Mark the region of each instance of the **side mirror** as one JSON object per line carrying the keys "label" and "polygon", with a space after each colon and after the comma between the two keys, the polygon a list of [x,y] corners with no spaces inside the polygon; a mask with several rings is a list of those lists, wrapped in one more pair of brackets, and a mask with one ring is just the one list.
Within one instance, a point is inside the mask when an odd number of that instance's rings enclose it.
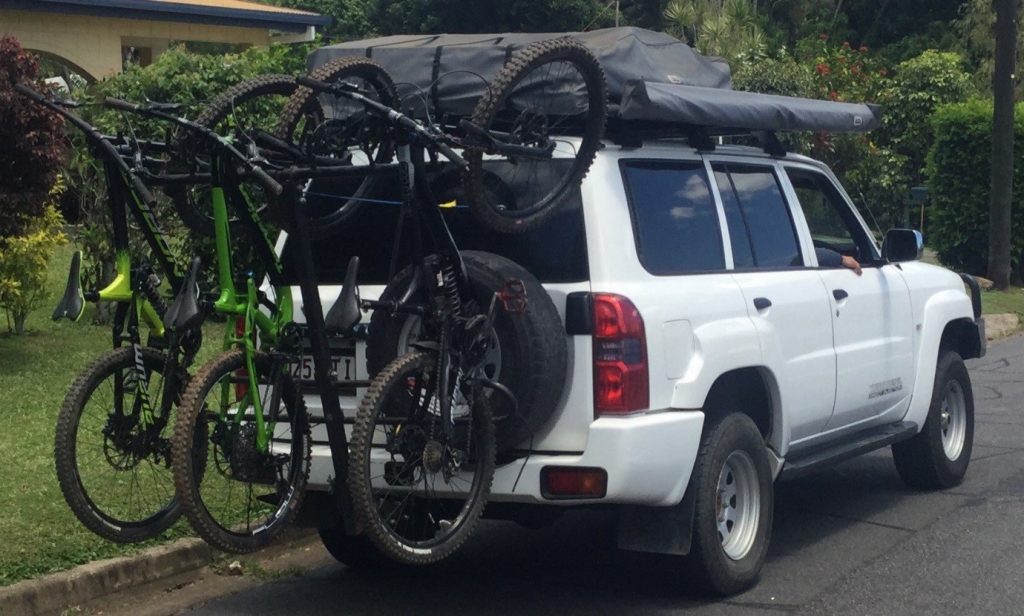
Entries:
{"label": "side mirror", "polygon": [[890,229],[886,234],[882,246],[882,257],[886,262],[895,263],[919,260],[923,257],[923,236],[920,231],[909,229]]}

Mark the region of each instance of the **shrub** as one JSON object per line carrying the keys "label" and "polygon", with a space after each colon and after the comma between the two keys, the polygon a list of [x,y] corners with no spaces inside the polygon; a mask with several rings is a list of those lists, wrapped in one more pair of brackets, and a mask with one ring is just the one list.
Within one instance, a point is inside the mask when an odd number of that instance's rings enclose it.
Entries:
{"label": "shrub", "polygon": [[[926,171],[930,200],[926,225],[927,241],[938,253],[940,259],[945,265],[974,274],[984,274],[987,270],[991,157],[992,100],[977,101],[939,106],[932,116],[933,143],[928,156]],[[1018,104],[1015,113],[1014,203],[1020,204],[1024,198],[1024,104]],[[1024,208],[1015,207],[1012,214],[1011,255],[1014,271],[1019,272],[1024,245]]]}
{"label": "shrub", "polygon": [[43,214],[47,195],[53,184],[63,157],[61,138],[61,118],[14,91],[13,86],[23,82],[37,88],[43,87],[38,81],[38,61],[35,56],[23,50],[17,40],[9,36],[1,36],[0,41],[0,238],[23,234],[34,218]]}
{"label": "shrub", "polygon": [[21,235],[0,238],[0,307],[4,310],[7,320],[8,330],[20,335],[25,332],[25,322],[30,311],[38,306],[48,296],[45,292],[46,275],[49,262],[55,248],[67,240],[62,230],[63,219],[53,204],[63,190],[63,183],[58,180],[51,192],[50,198],[43,206],[41,216],[31,218]]}

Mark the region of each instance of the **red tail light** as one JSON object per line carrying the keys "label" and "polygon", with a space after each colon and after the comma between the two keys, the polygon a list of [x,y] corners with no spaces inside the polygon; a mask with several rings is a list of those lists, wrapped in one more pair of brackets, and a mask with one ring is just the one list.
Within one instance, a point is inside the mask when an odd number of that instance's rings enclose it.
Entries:
{"label": "red tail light", "polygon": [[[249,388],[248,381],[248,374],[247,369],[243,367],[235,371],[236,380],[235,389],[236,400],[241,400],[247,393]],[[240,316],[236,319],[235,326],[235,335],[237,339],[242,339],[245,334],[245,316]]]}
{"label": "red tail light", "polygon": [[593,295],[594,317],[593,343],[595,398],[595,415],[612,414],[623,414],[649,408],[649,374],[644,323],[639,311],[629,299],[620,295],[599,293]]}

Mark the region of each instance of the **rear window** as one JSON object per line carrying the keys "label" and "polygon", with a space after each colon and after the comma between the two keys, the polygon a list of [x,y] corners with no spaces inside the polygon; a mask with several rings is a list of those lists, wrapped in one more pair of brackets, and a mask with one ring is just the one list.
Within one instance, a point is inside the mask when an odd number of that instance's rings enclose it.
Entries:
{"label": "rear window", "polygon": [[[501,255],[522,265],[542,282],[552,283],[586,281],[589,276],[581,197],[578,187],[561,206],[557,213],[537,229],[516,235],[507,235],[490,231],[477,222],[463,196],[458,174],[449,167],[431,172],[431,182],[439,202],[448,206],[442,212],[459,249],[485,251]],[[366,202],[333,236],[312,243],[317,279],[322,284],[340,284],[348,262],[352,256],[360,256],[360,284],[383,284],[387,282],[401,209],[395,202],[399,199],[391,179],[386,177],[380,179],[372,197],[377,202]],[[519,178],[510,163],[500,162],[486,166],[499,189],[525,198],[557,179],[569,161],[551,161],[549,177]],[[353,188],[321,181],[313,185],[308,192],[309,207],[325,207],[338,199],[334,195],[350,195]],[[409,231],[406,226],[399,244],[398,270],[412,261]],[[292,244],[287,242],[284,256],[286,284],[296,284],[297,280],[290,255]]]}
{"label": "rear window", "polygon": [[666,275],[718,271],[725,270],[724,252],[717,211],[703,163],[646,161],[621,161],[621,167],[633,220],[637,252],[642,265],[653,275]]}

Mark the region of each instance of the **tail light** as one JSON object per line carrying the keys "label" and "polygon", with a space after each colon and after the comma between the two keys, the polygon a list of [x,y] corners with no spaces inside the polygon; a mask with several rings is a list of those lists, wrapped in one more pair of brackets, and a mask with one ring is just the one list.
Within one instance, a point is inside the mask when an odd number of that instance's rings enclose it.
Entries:
{"label": "tail light", "polygon": [[[248,373],[247,369],[243,367],[235,371],[236,380],[234,388],[235,392],[236,400],[242,400],[247,393],[249,388],[248,379]],[[245,335],[245,326],[246,324],[244,316],[240,316],[236,319],[235,326],[235,335],[236,339],[242,339]]]}
{"label": "tail light", "polygon": [[593,320],[595,415],[624,414],[649,408],[649,374],[644,323],[639,311],[629,299],[620,295],[599,293],[593,295]]}
{"label": "tail light", "polygon": [[574,467],[546,466],[541,469],[541,490],[544,497],[549,499],[570,498],[603,498],[607,492],[607,473],[605,469],[596,467]]}

